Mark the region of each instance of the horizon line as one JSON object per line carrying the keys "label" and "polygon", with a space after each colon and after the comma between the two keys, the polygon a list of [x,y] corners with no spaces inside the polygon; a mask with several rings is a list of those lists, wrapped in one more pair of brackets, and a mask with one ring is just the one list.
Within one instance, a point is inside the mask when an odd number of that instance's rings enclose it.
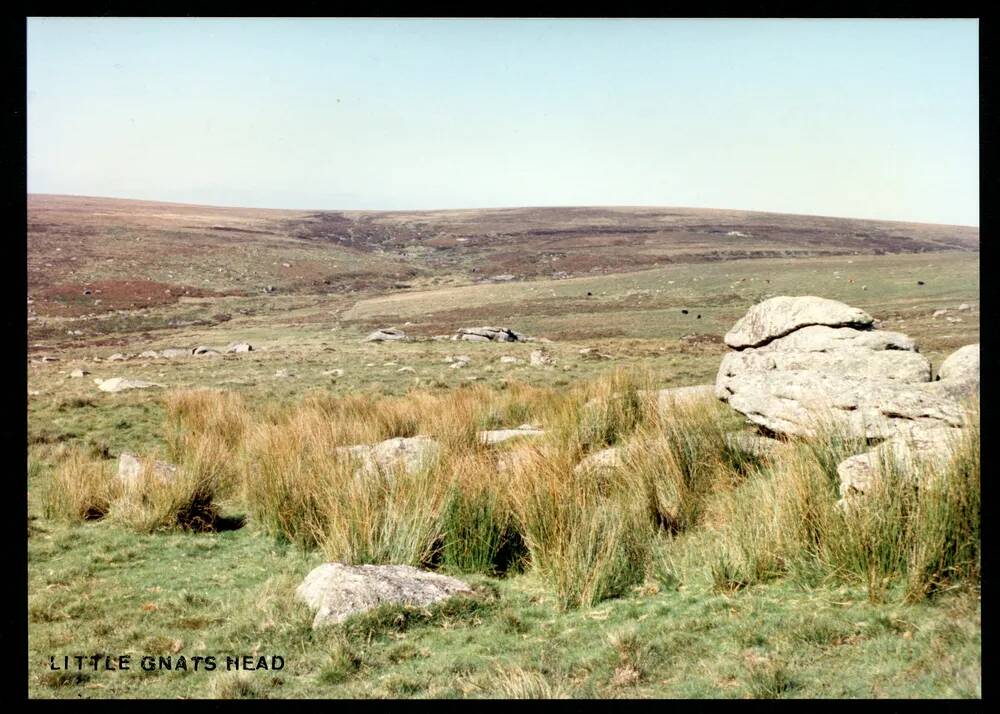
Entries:
{"label": "horizon line", "polygon": [[84,194],[36,192],[28,191],[26,197],[38,196],[59,197],[157,203],[170,205],[211,208],[274,211],[307,211],[349,213],[420,213],[503,210],[596,208],[617,209],[668,209],[698,211],[731,211],[747,213],[875,222],[925,225],[960,228],[981,229],[979,224],[946,223],[893,218],[867,218],[855,216],[803,213],[757,209],[711,207],[707,206],[684,206],[661,204],[584,204],[562,205],[533,205],[423,208],[417,209],[365,209],[343,208],[286,208],[251,205],[228,205],[208,203],[195,203],[146,198]]}

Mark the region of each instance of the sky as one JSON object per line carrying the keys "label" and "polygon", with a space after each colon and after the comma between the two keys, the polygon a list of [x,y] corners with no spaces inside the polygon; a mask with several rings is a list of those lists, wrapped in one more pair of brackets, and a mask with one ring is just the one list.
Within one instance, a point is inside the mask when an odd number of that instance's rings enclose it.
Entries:
{"label": "sky", "polygon": [[738,209],[979,226],[979,117],[978,22],[974,20],[581,20],[28,18],[27,23],[27,191],[268,208],[400,210],[532,206],[676,206]]}

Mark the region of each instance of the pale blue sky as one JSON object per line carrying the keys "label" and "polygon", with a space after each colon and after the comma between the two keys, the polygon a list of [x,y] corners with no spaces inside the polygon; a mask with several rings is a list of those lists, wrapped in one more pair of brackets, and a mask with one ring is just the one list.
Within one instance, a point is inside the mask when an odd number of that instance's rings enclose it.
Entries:
{"label": "pale blue sky", "polygon": [[979,225],[978,23],[973,20],[502,20],[44,19],[27,22],[28,190],[240,206],[341,209],[409,209],[511,206],[630,205],[712,207]]}

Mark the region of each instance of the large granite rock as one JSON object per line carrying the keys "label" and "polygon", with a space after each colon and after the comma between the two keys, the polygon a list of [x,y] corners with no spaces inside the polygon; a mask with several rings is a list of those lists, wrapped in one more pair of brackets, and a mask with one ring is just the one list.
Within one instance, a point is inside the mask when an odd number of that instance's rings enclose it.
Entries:
{"label": "large granite rock", "polygon": [[764,301],[752,307],[723,338],[730,348],[739,349],[761,346],[777,338],[785,336],[798,329],[812,325],[864,327],[873,324],[873,318],[863,311],[840,302],[815,296],[803,296],[799,297],[779,296]]}
{"label": "large granite rock", "polygon": [[938,371],[938,381],[931,382],[932,368],[907,335],[873,329],[872,318],[858,309],[833,301],[812,297],[769,299],[749,310],[728,335],[725,342],[736,349],[724,356],[715,382],[716,395],[765,431],[788,436],[809,437],[826,428],[876,444],[870,451],[850,457],[838,466],[842,498],[869,491],[883,464],[893,464],[905,471],[913,471],[916,463],[943,463],[949,456],[965,423],[965,398],[979,389],[979,345],[965,346],[946,359]]}
{"label": "large granite rock", "polygon": [[417,607],[423,607],[459,595],[472,595],[473,591],[467,584],[457,579],[425,571],[406,565],[366,565],[354,566],[328,562],[312,570],[296,590],[296,597],[316,612],[312,628],[341,623],[352,615],[368,611],[386,603]]}
{"label": "large granite rock", "polygon": [[938,370],[937,379],[941,381],[973,385],[978,388],[980,379],[980,345],[976,343],[965,346],[957,350],[944,360]]}

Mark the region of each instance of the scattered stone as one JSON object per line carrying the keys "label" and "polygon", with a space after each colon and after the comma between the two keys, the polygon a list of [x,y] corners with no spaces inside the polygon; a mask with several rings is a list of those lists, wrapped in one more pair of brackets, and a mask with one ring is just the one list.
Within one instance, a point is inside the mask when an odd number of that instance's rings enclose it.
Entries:
{"label": "scattered stone", "polygon": [[961,429],[945,427],[926,427],[914,426],[904,433],[883,442],[870,451],[850,457],[838,465],[839,489],[842,499],[869,492],[883,467],[896,469],[905,474],[911,474],[916,471],[917,461],[932,467],[945,466],[961,434]]}
{"label": "scattered stone", "polygon": [[141,389],[161,387],[165,385],[142,380],[116,377],[104,380],[95,379],[99,389],[104,392],[115,393],[135,389]]}
{"label": "scattered stone", "polygon": [[226,353],[241,353],[253,351],[253,348],[251,344],[244,342],[237,342],[235,343],[231,343],[226,349]]}
{"label": "scattered stone", "polygon": [[500,363],[509,364],[514,364],[521,363],[524,361],[518,357],[506,355],[500,357],[499,360]]}
{"label": "scattered stone", "polygon": [[90,374],[90,372],[83,369],[75,369],[71,371],[69,376],[72,378],[81,378],[85,376]]}
{"label": "scattered stone", "polygon": [[966,311],[971,310],[971,306],[967,303],[963,303],[959,305],[957,309],[960,311]]}
{"label": "scattered stone", "polygon": [[383,328],[375,331],[369,334],[363,341],[368,342],[399,341],[408,340],[407,336],[405,332],[396,328]]}
{"label": "scattered stone", "polygon": [[114,353],[106,359],[110,362],[117,361],[125,361],[129,359],[129,357],[122,353]]}
{"label": "scattered stone", "polygon": [[[144,472],[144,464],[142,459],[132,452],[124,451],[119,455],[117,477],[127,489],[133,489],[140,485]],[[173,480],[177,473],[177,466],[163,461],[155,460],[148,460],[148,467],[145,472],[146,478],[151,477],[163,483]]]}
{"label": "scattered stone", "polygon": [[620,469],[624,464],[625,455],[622,447],[610,447],[591,454],[579,462],[574,468],[574,474],[581,475],[587,473],[608,472]]}
{"label": "scattered stone", "polygon": [[390,439],[374,444],[363,444],[336,448],[335,452],[343,456],[347,456],[356,461],[358,465],[357,473],[368,476],[391,473],[401,468],[407,473],[414,473],[433,464],[439,453],[440,448],[437,442],[426,436],[417,436],[408,438],[400,437]]}
{"label": "scattered stone", "polygon": [[350,616],[368,611],[384,604],[394,604],[422,608],[458,595],[472,596],[473,591],[466,583],[454,578],[421,570],[407,565],[366,565],[354,566],[337,563],[326,563],[312,570],[296,590],[296,597],[316,612],[312,628],[342,623]]}
{"label": "scattered stone", "polygon": [[947,314],[948,310],[946,309],[940,309],[935,311],[932,315],[932,319],[935,319],[941,316],[943,316]]}
{"label": "scattered stone", "polygon": [[288,378],[294,376],[286,369],[279,369],[275,371],[274,377],[279,378]]}
{"label": "scattered stone", "polygon": [[542,350],[533,350],[530,355],[530,362],[531,366],[545,366],[554,364],[554,360],[549,354]]}
{"label": "scattered stone", "polygon": [[758,457],[766,457],[772,454],[775,448],[782,444],[779,440],[766,437],[750,431],[740,431],[726,434],[725,438],[730,448],[748,453]]}
{"label": "scattered stone", "polygon": [[656,393],[658,409],[664,411],[676,406],[683,406],[695,403],[699,401],[715,397],[715,385],[708,384],[691,386],[670,388],[660,390]]}
{"label": "scattered stone", "polygon": [[196,356],[211,355],[216,355],[220,354],[219,351],[213,348],[205,346],[198,346],[192,349],[191,354]]}
{"label": "scattered stone", "polygon": [[324,376],[334,376],[339,377],[344,375],[344,369],[340,368],[335,368],[333,369],[327,370],[321,373]]}
{"label": "scattered stone", "polygon": [[140,358],[149,359],[154,359],[159,357],[159,355],[156,351],[150,350],[140,352],[139,356]]}
{"label": "scattered stone", "polygon": [[178,348],[169,348],[160,351],[160,356],[164,358],[173,359],[191,356],[191,350]]}
{"label": "scattered stone", "polygon": [[497,327],[486,326],[480,327],[461,328],[457,332],[451,339],[456,340],[479,342],[491,341],[494,342],[511,342],[526,341],[525,336],[510,329],[502,327]]}
{"label": "scattered stone", "polygon": [[413,373],[416,371],[413,367],[409,366],[403,366],[398,369],[397,372],[402,373]]}
{"label": "scattered stone", "polygon": [[523,424],[512,429],[489,430],[479,432],[478,437],[480,442],[487,445],[491,445],[521,437],[536,437],[544,435],[545,431],[531,424]]}

